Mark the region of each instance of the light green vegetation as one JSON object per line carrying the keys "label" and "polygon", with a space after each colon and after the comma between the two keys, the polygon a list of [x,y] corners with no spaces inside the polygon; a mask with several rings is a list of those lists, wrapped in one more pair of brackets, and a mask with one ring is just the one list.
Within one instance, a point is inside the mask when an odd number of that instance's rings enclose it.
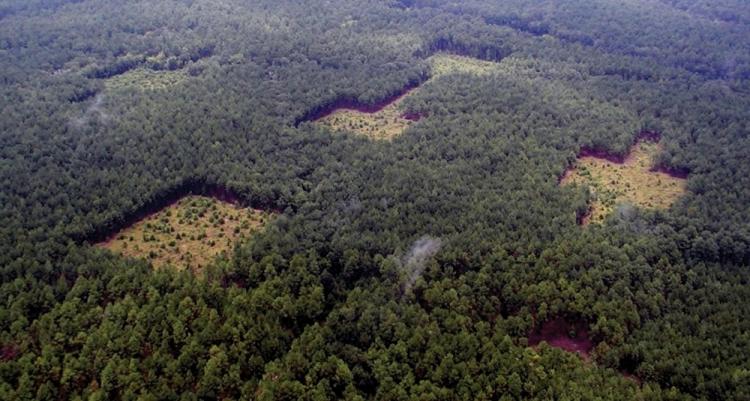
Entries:
{"label": "light green vegetation", "polygon": [[499,63],[477,59],[469,57],[443,53],[439,53],[432,56],[428,59],[431,69],[433,78],[454,73],[467,73],[477,75],[487,75],[501,71],[503,62]]}
{"label": "light green vegetation", "polygon": [[165,90],[179,84],[184,81],[187,77],[184,71],[180,70],[170,71],[156,71],[145,68],[137,68],[125,73],[108,78],[105,83],[107,89],[113,91],[130,88],[140,89],[145,91],[158,90]]}
{"label": "light green vegetation", "polygon": [[208,197],[198,196],[189,196],[148,217],[119,233],[111,240],[99,245],[125,256],[149,259],[154,267],[173,266],[180,269],[188,268],[199,272],[218,255],[231,249],[237,240],[248,237],[262,228],[271,215],[263,211],[244,208]]}
{"label": "light green vegetation", "polygon": [[[405,111],[401,103],[420,89],[416,88],[407,92],[377,112],[371,113],[348,109],[339,109],[317,122],[335,131],[346,132],[353,132],[375,140],[390,140],[402,134],[414,122],[402,117]],[[480,60],[474,58],[442,53],[430,57],[427,61],[431,68],[433,80],[439,77],[456,73],[466,73],[480,75],[486,75],[498,72],[500,68],[498,63]]]}
{"label": "light green vegetation", "polygon": [[640,141],[632,150],[623,163],[616,163],[600,158],[588,156],[579,158],[574,168],[566,173],[561,183],[565,185],[570,184],[586,185],[594,192],[596,199],[591,208],[591,214],[583,223],[593,222],[597,223],[602,222],[614,209],[618,205],[625,203],[647,208],[669,208],[686,190],[686,180],[661,172],[652,170],[654,159],[659,153],[661,148],[657,143]]}

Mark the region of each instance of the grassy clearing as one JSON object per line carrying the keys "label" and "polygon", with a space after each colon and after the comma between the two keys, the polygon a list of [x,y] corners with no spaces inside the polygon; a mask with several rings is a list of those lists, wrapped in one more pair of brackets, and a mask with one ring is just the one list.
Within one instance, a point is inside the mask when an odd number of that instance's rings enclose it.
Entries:
{"label": "grassy clearing", "polygon": [[188,196],[157,213],[150,216],[117,234],[115,238],[98,245],[129,257],[148,259],[157,268],[169,265],[182,269],[186,268],[199,272],[217,256],[223,252],[230,251],[238,239],[247,237],[261,229],[271,216],[268,212],[240,207],[208,197],[198,196]]}
{"label": "grassy clearing", "polygon": [[642,141],[636,145],[623,163],[616,163],[603,159],[589,156],[579,158],[574,167],[566,173],[561,182],[562,185],[573,184],[588,186],[594,194],[596,199],[592,206],[591,214],[586,222],[601,223],[618,205],[626,203],[646,208],[668,208],[681,196],[686,192],[686,181],[665,173],[651,170],[655,158],[661,150],[660,145],[654,142]]}
{"label": "grassy clearing", "polygon": [[[348,109],[339,109],[316,122],[338,132],[351,132],[362,135],[375,140],[389,140],[401,134],[415,122],[403,117],[405,111],[401,106],[404,99],[420,89],[416,88],[395,100],[379,111],[371,113]],[[454,73],[466,73],[480,75],[487,75],[498,71],[498,63],[491,62],[460,56],[440,53],[432,56],[428,59],[432,72],[432,79]]]}
{"label": "grassy clearing", "polygon": [[180,70],[172,71],[156,71],[145,68],[137,68],[123,74],[117,75],[107,79],[105,85],[108,90],[116,90],[130,88],[134,88],[146,91],[164,90],[183,82],[187,77],[184,71]]}
{"label": "grassy clearing", "polygon": [[429,58],[428,61],[431,67],[432,75],[433,78],[445,75],[457,73],[463,73],[477,75],[488,75],[496,73],[501,70],[501,64],[494,62],[481,60],[469,57],[455,55],[451,54],[439,53]]}
{"label": "grassy clearing", "polygon": [[403,100],[408,94],[399,98],[382,109],[373,113],[363,112],[355,110],[345,109],[339,109],[317,121],[318,123],[328,127],[334,131],[343,132],[351,132],[362,135],[375,140],[389,140],[403,133],[414,122],[402,117],[403,111],[401,107]]}

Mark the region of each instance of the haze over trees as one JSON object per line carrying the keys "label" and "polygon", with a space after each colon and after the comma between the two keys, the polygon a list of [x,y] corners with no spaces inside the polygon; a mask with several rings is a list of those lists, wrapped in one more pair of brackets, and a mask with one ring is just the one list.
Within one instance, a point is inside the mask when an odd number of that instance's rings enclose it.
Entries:
{"label": "haze over trees", "polygon": [[[594,400],[744,400],[750,398],[750,176],[750,29],[750,12],[744,1],[476,0],[299,1],[295,0],[6,0],[0,8],[0,399],[517,400],[575,399]],[[121,256],[93,245],[185,195],[222,195],[273,214],[262,230],[238,242],[196,276],[181,266],[153,269],[148,260]],[[576,220],[595,200],[587,186],[560,186],[558,181],[584,148],[624,157],[642,131],[662,134],[656,167],[687,177],[686,193],[667,209],[619,207],[599,224],[580,227]],[[340,101],[372,105],[417,86],[399,107],[423,116],[387,142],[339,132],[307,120]],[[545,344],[528,345],[551,322],[587,333],[593,347],[588,360]],[[437,53],[476,58],[492,72],[443,71],[428,60]]]}

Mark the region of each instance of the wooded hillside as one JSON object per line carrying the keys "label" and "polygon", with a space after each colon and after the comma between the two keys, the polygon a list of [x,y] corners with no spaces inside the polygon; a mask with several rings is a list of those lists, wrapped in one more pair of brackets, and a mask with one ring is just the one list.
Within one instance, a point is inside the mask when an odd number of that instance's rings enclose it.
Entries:
{"label": "wooded hillside", "polygon": [[[208,399],[305,400],[750,400],[750,175],[750,14],[744,1],[476,0],[299,1],[295,0],[5,0],[0,7],[0,399],[185,400]],[[217,258],[198,277],[180,267],[153,269],[148,260],[124,257],[93,245],[138,220],[187,195],[230,196],[239,204],[275,214],[262,229]],[[667,209],[651,209],[620,203],[603,223],[581,227],[577,221],[597,199],[585,185],[559,185],[559,179],[585,148],[617,157],[627,154],[642,131],[660,133],[662,149],[654,167],[687,178],[686,193]],[[371,106],[418,85],[398,106],[422,117],[387,142],[334,130],[308,119],[339,101]],[[545,344],[529,347],[528,337],[553,320],[585,328],[594,346],[588,360]],[[468,69],[439,74],[428,59],[437,53],[460,55],[495,64],[482,74]]]}

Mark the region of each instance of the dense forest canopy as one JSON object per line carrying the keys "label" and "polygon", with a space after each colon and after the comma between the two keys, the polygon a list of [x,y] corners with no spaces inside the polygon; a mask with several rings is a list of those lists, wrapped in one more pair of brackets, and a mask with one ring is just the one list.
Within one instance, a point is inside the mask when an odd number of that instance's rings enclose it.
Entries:
{"label": "dense forest canopy", "polygon": [[[466,0],[301,1],[297,0],[1,0],[0,11],[0,399],[521,400],[719,400],[750,400],[750,176],[750,9],[744,0],[698,1],[676,0]],[[210,195],[229,192],[242,205],[275,214],[260,232],[237,243],[196,276],[179,266],[154,270],[148,260],[123,257],[93,244],[185,195]],[[687,177],[686,192],[668,209],[650,209],[622,203],[600,224],[579,227],[577,219],[597,198],[585,185],[559,185],[559,179],[585,148],[622,158],[642,132],[659,132],[661,150],[654,167]],[[372,106],[419,85],[398,107],[424,116],[387,142],[340,132],[307,120],[318,111],[342,101]],[[551,322],[584,333],[593,346],[587,358],[535,341]],[[428,60],[436,54],[458,55],[494,64],[490,74],[461,69],[443,74]]]}

